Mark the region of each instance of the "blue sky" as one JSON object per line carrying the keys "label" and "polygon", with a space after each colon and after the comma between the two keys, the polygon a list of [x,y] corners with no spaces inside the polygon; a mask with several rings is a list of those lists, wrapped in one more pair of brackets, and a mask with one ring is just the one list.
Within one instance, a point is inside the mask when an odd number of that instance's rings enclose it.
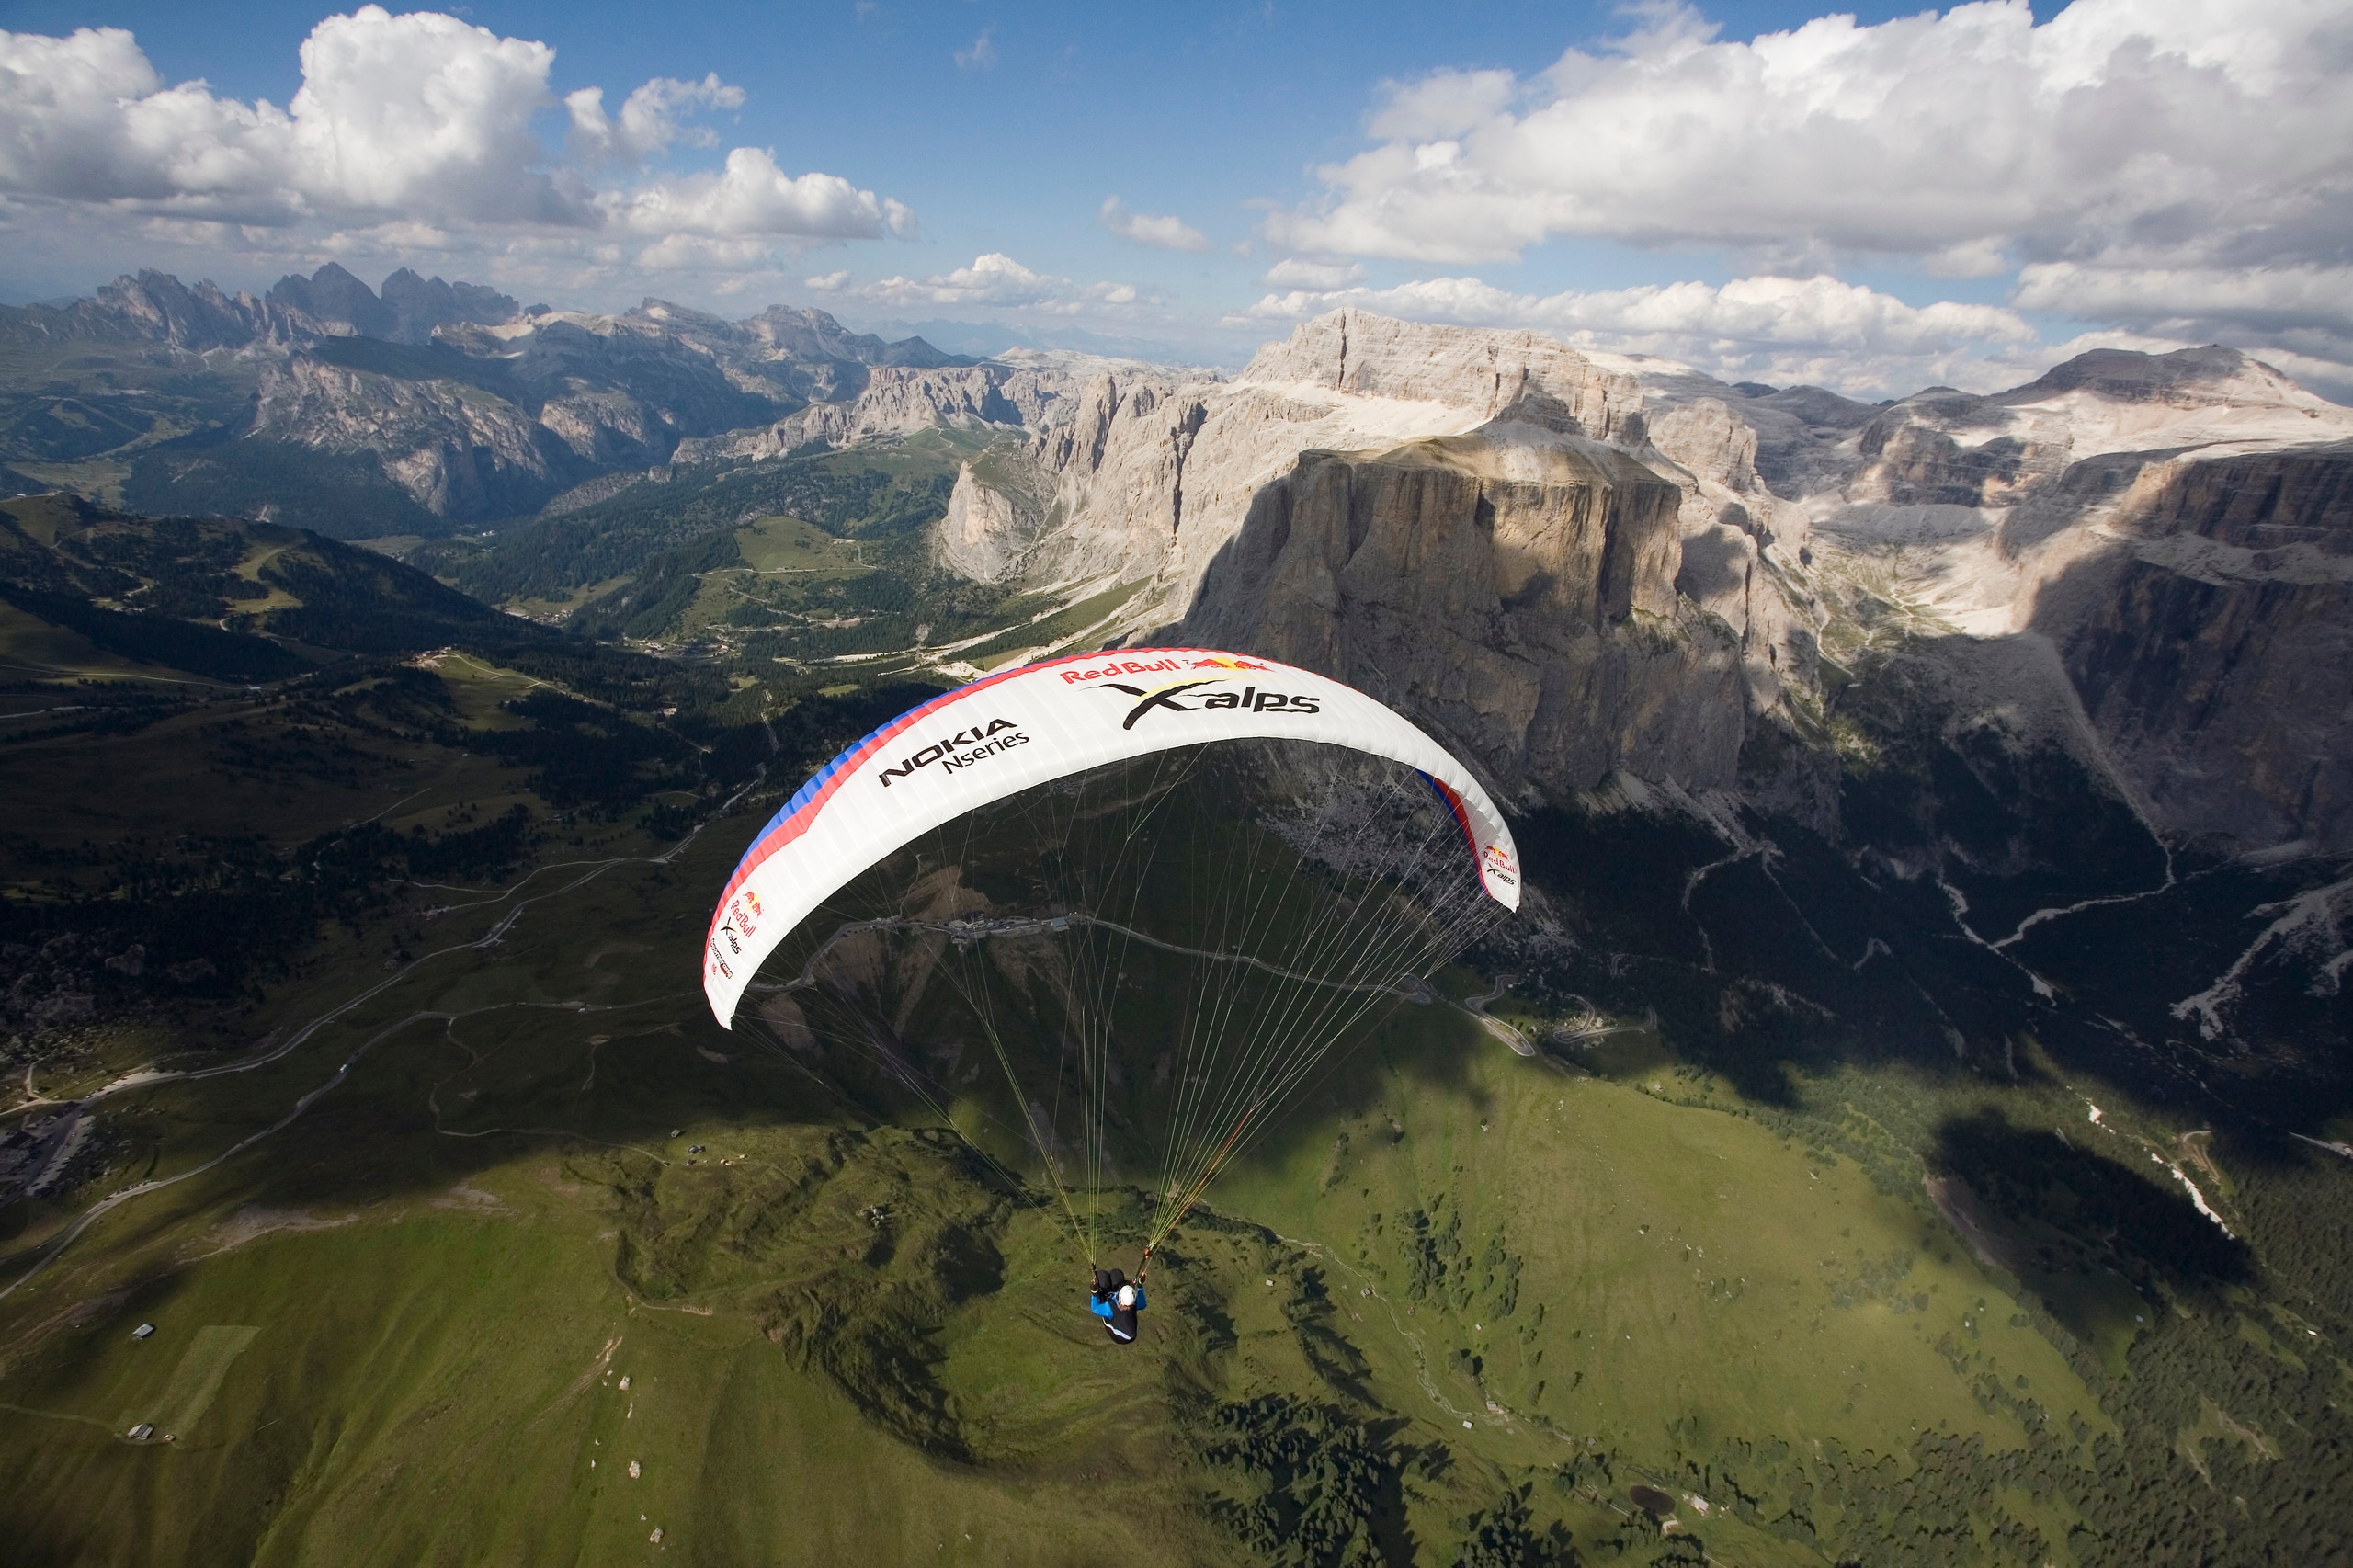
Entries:
{"label": "blue sky", "polygon": [[[1096,6],[929,4],[458,6],[441,31],[355,27],[346,100],[381,78],[396,97],[418,49],[505,51],[506,98],[538,149],[498,145],[485,118],[469,164],[391,172],[314,167],[321,139],[236,120],[261,99],[283,110],[304,85],[303,41],[333,32],[325,6],[40,4],[0,6],[17,56],[0,108],[50,139],[44,158],[0,153],[1,291],[17,300],[78,290],[141,264],[251,288],[333,256],[373,280],[402,261],[567,306],[623,307],[648,292],[741,314],[775,301],[822,305],[852,321],[971,321],[1043,341],[1131,341],[1229,363],[1302,314],[1339,302],[1485,325],[1536,325],[1600,347],[1673,354],[1710,369],[1904,390],[1907,376],[1998,382],[2073,346],[2224,340],[2267,348],[2316,382],[2348,359],[2347,221],[2342,216],[2353,133],[2343,0],[2096,0],[1922,9],[1767,4]],[[52,85],[76,28],[125,28],[146,64],[167,131],[111,128],[97,97],[124,95],[119,48],[77,106]],[[616,125],[628,95],[659,78],[698,85],[634,153],[586,158],[567,95],[594,86]],[[185,146],[214,135],[244,174],[146,167],[158,136]],[[490,192],[525,172],[550,187],[532,214]],[[727,168],[766,183],[752,208],[710,187]],[[730,165],[736,148],[773,155],[773,168]],[[72,153],[119,135],[108,160]]]}

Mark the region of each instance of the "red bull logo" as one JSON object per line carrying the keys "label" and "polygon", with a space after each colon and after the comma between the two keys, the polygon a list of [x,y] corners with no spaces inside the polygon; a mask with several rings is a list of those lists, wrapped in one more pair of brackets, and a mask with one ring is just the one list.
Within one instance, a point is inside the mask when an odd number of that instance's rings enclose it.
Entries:
{"label": "red bull logo", "polygon": [[1141,676],[1164,673],[1180,673],[1188,669],[1214,669],[1232,672],[1267,672],[1271,665],[1230,656],[1214,654],[1197,659],[1166,656],[1153,658],[1113,659],[1099,667],[1065,669],[1060,673],[1063,684],[1076,684],[1127,676]]}

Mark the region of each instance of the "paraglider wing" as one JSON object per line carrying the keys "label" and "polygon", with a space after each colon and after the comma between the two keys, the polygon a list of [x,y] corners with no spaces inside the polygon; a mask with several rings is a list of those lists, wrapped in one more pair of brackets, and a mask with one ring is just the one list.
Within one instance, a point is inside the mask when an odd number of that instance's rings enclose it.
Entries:
{"label": "paraglider wing", "polygon": [[1509,909],[1519,904],[1519,873],[1513,841],[1499,812],[1471,773],[1422,731],[1381,703],[1334,679],[1270,661],[1207,650],[1149,649],[1070,656],[1014,669],[941,695],[881,727],[819,770],[761,831],[730,878],[714,914],[703,957],[705,992],[719,1023],[730,1028],[742,994],[763,960],[801,920],[861,871],[913,839],[990,801],[1102,765],[1167,749],[1224,740],[1270,738],[1325,743],[1391,759],[1421,771],[1461,828],[1486,895]]}

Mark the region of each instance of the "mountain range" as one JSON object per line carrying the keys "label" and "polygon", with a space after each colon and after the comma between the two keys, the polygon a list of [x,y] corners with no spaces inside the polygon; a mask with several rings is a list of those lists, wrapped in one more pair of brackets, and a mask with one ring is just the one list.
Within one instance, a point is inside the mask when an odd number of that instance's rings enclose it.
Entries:
{"label": "mountain range", "polygon": [[557,494],[616,470],[666,463],[681,441],[777,419],[810,404],[857,397],[875,371],[971,365],[914,338],[892,344],[847,331],[826,313],[778,308],[738,323],[654,300],[618,316],[528,308],[494,290],[395,271],[379,292],[332,262],[309,278],[288,277],[259,298],[150,271],[117,279],[88,301],[0,310],[0,455],[18,493],[58,484],[151,513],[232,512],[303,525],[338,538],[446,533],[460,524],[530,513]]}
{"label": "mountain range", "polygon": [[777,307],[737,323],[653,300],[617,316],[553,311],[481,286],[395,271],[378,292],[334,263],[254,297],[146,271],[68,305],[0,313],[0,349],[16,371],[1,454],[24,491],[57,482],[153,514],[240,513],[348,537],[423,531],[591,503],[654,470],[722,468],[951,428],[1006,437],[963,469],[941,528],[938,562],[962,577],[1073,591],[1141,582],[1112,633],[1173,627],[1314,662],[1429,714],[1516,791],[1592,790],[1615,770],[1700,791],[1732,786],[1759,728],[1820,742],[1823,696],[1881,625],[2006,649],[2001,682],[2040,713],[2040,741],[2093,746],[2097,767],[2156,828],[2256,846],[2353,844],[2353,790],[2331,694],[2347,690],[2346,502],[2353,415],[2235,351],[2094,352],[1992,397],[1937,388],[1873,406],[1814,387],[1731,386],[1667,362],[1580,352],[1541,335],[1422,326],[1343,310],[1303,326],[1233,379],[1057,352],[978,361],[846,330],[825,312]]}
{"label": "mountain range", "polygon": [[1529,802],[1600,789],[1618,773],[1692,791],[1774,789],[1824,820],[1836,802],[1811,762],[1768,768],[1765,753],[1820,760],[1839,744],[1825,705],[1867,658],[1901,649],[2032,744],[2069,750],[2157,830],[2254,849],[2353,847],[2344,693],[2353,689],[2353,412],[2313,396],[2233,349],[2084,355],[2025,386],[1985,397],[1938,388],[1873,406],[1814,387],[1731,386],[1665,362],[1580,353],[1542,335],[1422,326],[1342,311],[1304,325],[1231,381],[1182,381],[1144,369],[1104,370],[1067,401],[1068,415],[965,467],[940,528],[939,558],[978,579],[1144,585],[1111,631],[1243,646],[1317,665],[1412,709],[1482,760],[1500,786]]}
{"label": "mountain range", "polygon": [[[1938,388],[1873,405],[1814,386],[1731,385],[1669,361],[1581,351],[1542,334],[1428,326],[1340,310],[1267,346],[1239,376],[1039,350],[976,361],[847,331],[824,312],[776,308],[735,323],[654,300],[615,316],[525,308],[494,290],[395,272],[380,293],[332,265],[253,298],[146,272],[70,306],[7,312],[0,334],[18,371],[5,455],[23,484],[62,483],[154,513],[240,512],[356,538],[500,526],[417,560],[494,603],[578,617],[578,630],[661,640],[697,618],[722,655],[896,661],[951,679],[1050,649],[1177,640],[1274,654],[1347,678],[1427,723],[1525,810],[1677,799],[1745,842],[1741,813],[1764,813],[1956,889],[1966,869],[2017,885],[2061,869],[2026,829],[1966,846],[1935,820],[1949,780],[1875,829],[1857,781],[1959,766],[2025,819],[2120,812],[2149,844],[2295,861],[2352,851],[2353,415],[2238,351],[2092,352],[1991,396]],[[769,603],[737,540],[764,516],[815,509],[850,533],[889,518],[881,574]],[[2336,952],[2352,895],[2332,881],[2313,940]]]}

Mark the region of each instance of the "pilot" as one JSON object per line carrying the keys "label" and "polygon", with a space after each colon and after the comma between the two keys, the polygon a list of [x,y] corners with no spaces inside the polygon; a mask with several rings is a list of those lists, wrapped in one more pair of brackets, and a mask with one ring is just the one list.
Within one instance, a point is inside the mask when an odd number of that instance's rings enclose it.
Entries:
{"label": "pilot", "polygon": [[1090,1309],[1093,1314],[1104,1320],[1112,1341],[1123,1345],[1132,1343],[1137,1336],[1138,1312],[1147,1305],[1142,1285],[1126,1280],[1123,1271],[1116,1267],[1108,1270],[1095,1269]]}

